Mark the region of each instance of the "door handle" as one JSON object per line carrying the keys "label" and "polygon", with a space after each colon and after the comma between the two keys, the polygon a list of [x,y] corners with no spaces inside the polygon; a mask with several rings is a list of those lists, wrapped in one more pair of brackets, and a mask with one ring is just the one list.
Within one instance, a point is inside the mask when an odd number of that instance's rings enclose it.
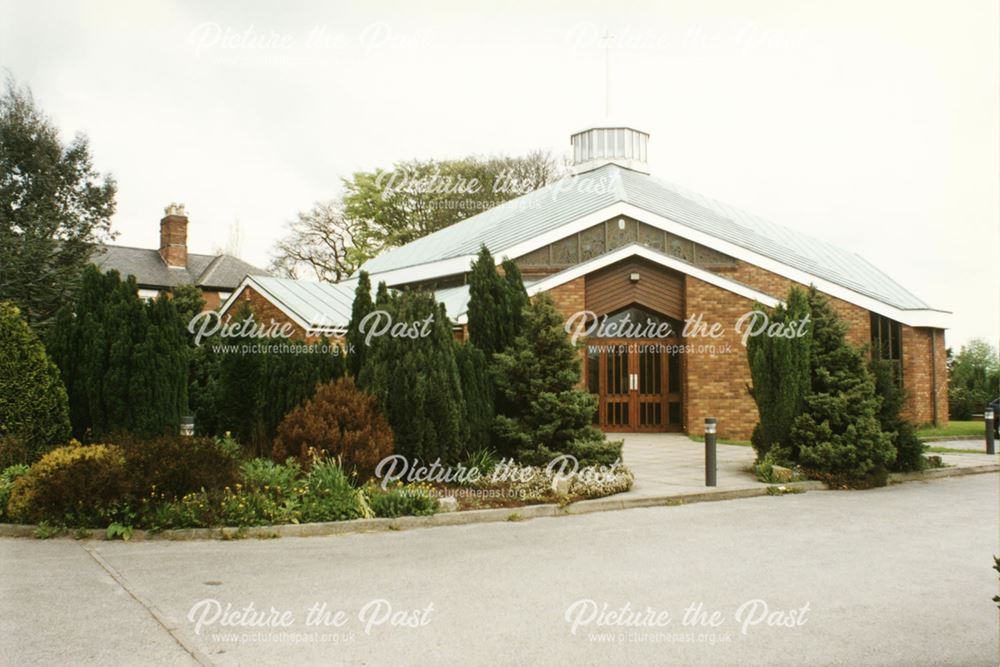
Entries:
{"label": "door handle", "polygon": [[638,373],[630,373],[629,378],[630,384],[629,389],[633,391],[638,389]]}

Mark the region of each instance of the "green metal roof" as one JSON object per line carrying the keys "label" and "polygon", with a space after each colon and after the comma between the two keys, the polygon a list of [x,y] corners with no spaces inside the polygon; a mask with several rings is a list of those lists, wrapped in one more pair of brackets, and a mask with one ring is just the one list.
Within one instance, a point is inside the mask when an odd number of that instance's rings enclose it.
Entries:
{"label": "green metal roof", "polygon": [[366,263],[363,268],[372,275],[475,254],[484,243],[496,257],[503,256],[507,250],[545,233],[618,203],[625,203],[833,283],[900,309],[917,310],[931,308],[927,304],[859,255],[785,226],[777,224],[646,174],[611,164],[561,180],[474,216],[401,247],[389,250]]}

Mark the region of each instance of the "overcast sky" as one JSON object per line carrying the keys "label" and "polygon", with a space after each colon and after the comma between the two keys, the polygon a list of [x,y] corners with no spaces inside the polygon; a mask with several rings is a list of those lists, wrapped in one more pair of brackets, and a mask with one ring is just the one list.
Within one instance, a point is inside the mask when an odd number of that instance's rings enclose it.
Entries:
{"label": "overcast sky", "polygon": [[997,2],[702,0],[654,2],[495,3],[493,10],[470,3],[356,2],[0,2],[0,65],[30,88],[67,139],[78,131],[89,135],[97,166],[119,180],[118,211],[114,220],[121,244],[156,247],[163,205],[176,200],[188,204],[190,250],[207,253],[227,246],[239,221],[242,257],[264,266],[277,237],[296,211],[338,194],[342,176],[405,159],[524,152],[541,147],[568,155],[568,134],[604,116],[605,53],[598,35],[612,33],[612,115],[631,119],[651,133],[649,166],[663,178],[833,242],[865,256],[931,305],[956,312],[946,342],[955,347],[972,337],[1000,338],[1000,54]]}

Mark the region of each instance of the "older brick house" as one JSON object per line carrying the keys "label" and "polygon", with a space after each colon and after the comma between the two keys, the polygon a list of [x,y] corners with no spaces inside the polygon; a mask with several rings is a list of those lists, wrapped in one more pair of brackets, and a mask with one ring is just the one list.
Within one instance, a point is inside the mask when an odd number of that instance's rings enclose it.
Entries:
{"label": "older brick house", "polygon": [[[705,416],[716,416],[723,437],[748,438],[758,415],[748,392],[749,367],[735,322],[757,302],[774,307],[793,284],[817,286],[849,324],[849,340],[881,350],[882,357],[894,361],[909,395],[908,412],[917,423],[947,421],[947,388],[944,335],[949,313],[934,309],[858,255],[652,177],[646,169],[647,134],[630,127],[605,125],[573,134],[574,175],[374,258],[362,268],[394,288],[417,287],[434,289],[457,326],[465,325],[468,269],[482,243],[498,258],[513,257],[523,273],[529,294],[549,293],[568,320],[583,310],[598,318],[672,324],[674,335],[668,338],[588,339],[581,350],[583,365],[581,384],[599,397],[598,423],[607,431],[699,431]],[[250,277],[224,308],[240,298],[268,303],[307,329],[339,317],[346,325],[353,286],[266,280]],[[685,323],[697,320],[724,325],[718,338],[680,337]]]}
{"label": "older brick house", "polygon": [[206,310],[216,309],[227,299],[247,275],[267,276],[267,272],[228,254],[201,254],[188,252],[187,239],[188,217],[184,205],[172,204],[165,208],[165,214],[160,223],[159,248],[139,248],[107,244],[96,247],[91,260],[104,271],[117,270],[122,276],[133,275],[138,283],[140,296],[147,298],[155,297],[161,291],[170,292],[174,287],[184,284],[194,284],[202,290]]}

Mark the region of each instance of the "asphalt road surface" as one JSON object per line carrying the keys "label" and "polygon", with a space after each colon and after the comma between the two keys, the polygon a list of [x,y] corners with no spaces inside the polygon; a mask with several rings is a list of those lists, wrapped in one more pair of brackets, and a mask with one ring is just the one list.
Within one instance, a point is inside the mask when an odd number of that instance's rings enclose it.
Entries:
{"label": "asphalt road surface", "polygon": [[0,539],[0,664],[77,664],[646,665],[997,665],[998,611],[991,598],[999,588],[991,557],[998,549],[998,476],[990,473],[860,492],[822,492],[505,523],[424,529],[403,532],[270,540],[123,543]]}

